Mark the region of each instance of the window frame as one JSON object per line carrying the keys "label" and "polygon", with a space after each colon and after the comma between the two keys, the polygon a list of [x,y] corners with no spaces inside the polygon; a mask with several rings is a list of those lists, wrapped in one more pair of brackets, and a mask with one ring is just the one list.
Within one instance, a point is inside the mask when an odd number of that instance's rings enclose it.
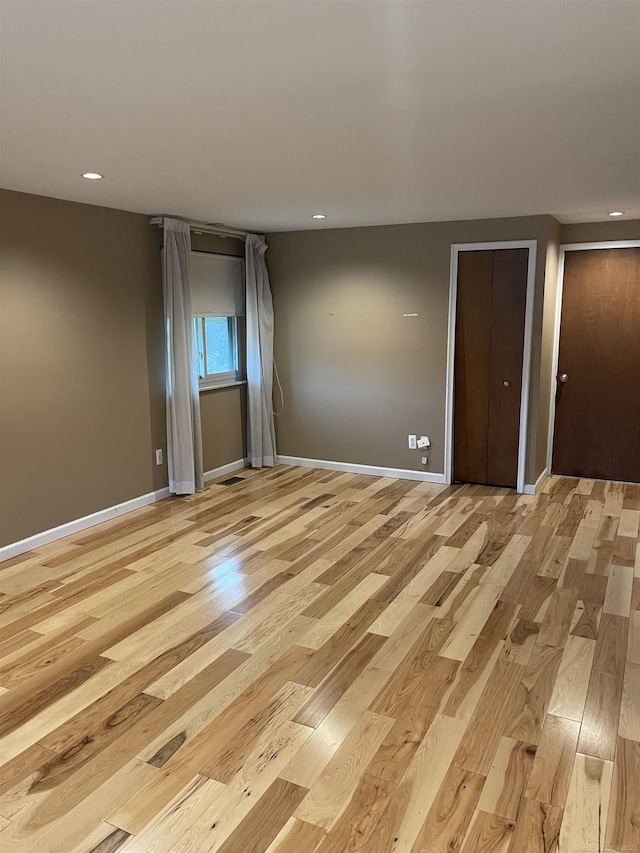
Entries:
{"label": "window frame", "polygon": [[240,352],[239,343],[238,316],[226,316],[229,347],[234,359],[236,366],[234,370],[216,373],[207,373],[206,330],[206,320],[215,315],[206,315],[193,317],[198,370],[199,386],[200,391],[213,389],[242,383]]}

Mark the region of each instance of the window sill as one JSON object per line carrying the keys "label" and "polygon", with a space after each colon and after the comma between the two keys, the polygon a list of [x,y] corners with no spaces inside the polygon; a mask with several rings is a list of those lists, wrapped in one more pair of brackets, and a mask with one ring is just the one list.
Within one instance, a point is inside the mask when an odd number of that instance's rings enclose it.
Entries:
{"label": "window sill", "polygon": [[226,388],[243,385],[244,385],[248,382],[245,380],[229,380],[224,382],[214,384],[200,385],[199,388],[200,393],[205,392]]}

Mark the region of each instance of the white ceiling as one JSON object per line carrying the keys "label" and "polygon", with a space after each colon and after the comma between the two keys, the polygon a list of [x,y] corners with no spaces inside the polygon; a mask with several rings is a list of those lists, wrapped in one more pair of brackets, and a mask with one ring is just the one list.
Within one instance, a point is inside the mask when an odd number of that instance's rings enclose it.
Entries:
{"label": "white ceiling", "polygon": [[[164,212],[263,230],[275,230],[550,213],[565,221],[603,220],[612,208],[640,217],[640,2],[634,0],[231,0],[2,0],[0,184],[7,188],[148,213]],[[104,181],[88,182],[79,176],[88,169],[106,174]],[[317,211],[328,215],[322,223],[310,219]]]}

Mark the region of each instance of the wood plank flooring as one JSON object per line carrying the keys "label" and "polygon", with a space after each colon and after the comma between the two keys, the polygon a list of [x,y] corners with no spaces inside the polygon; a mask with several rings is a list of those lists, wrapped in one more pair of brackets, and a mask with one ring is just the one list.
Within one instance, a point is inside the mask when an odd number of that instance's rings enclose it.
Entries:
{"label": "wood plank flooring", "polygon": [[550,477],[536,497],[480,486],[443,486],[280,466],[269,471],[241,471],[241,483],[211,486],[191,499],[171,499],[0,564],[0,849],[54,853],[186,853],[191,850],[233,853],[530,853],[640,852],[640,486]]}

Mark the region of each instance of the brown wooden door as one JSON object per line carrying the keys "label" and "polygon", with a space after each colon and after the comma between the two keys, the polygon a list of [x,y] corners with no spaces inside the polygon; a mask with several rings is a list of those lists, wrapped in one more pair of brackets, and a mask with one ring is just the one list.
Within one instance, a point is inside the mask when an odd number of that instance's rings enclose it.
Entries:
{"label": "brown wooden door", "polygon": [[454,380],[454,479],[469,482],[515,487],[517,479],[520,412],[528,256],[528,249],[461,252],[458,257],[458,283]]}
{"label": "brown wooden door", "polygon": [[552,470],[556,473],[591,478],[640,482],[640,248],[609,249],[567,251],[565,257]]}

